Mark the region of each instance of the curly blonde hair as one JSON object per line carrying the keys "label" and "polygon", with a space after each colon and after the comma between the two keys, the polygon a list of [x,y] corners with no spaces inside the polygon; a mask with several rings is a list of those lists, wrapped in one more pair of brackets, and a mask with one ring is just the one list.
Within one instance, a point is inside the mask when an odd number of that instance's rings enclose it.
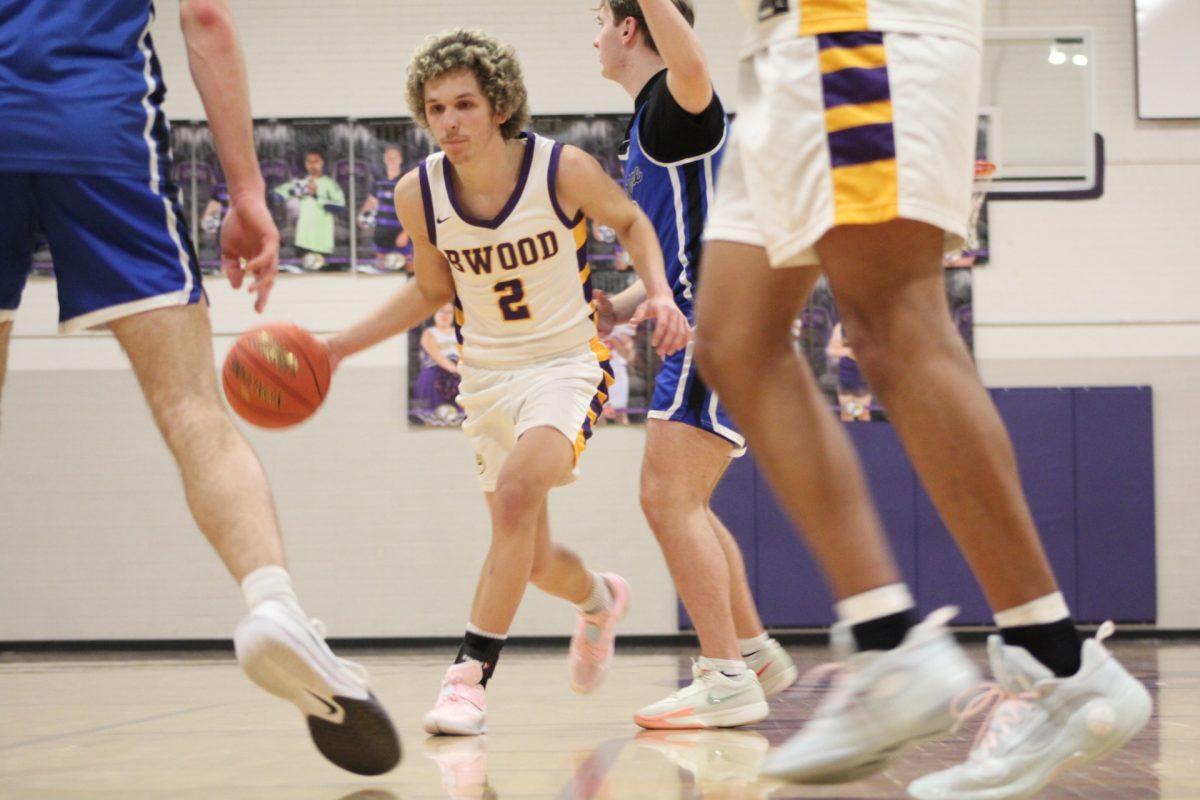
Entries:
{"label": "curly blonde hair", "polygon": [[464,70],[473,74],[496,113],[507,114],[508,118],[501,126],[501,134],[506,139],[513,138],[523,131],[531,119],[522,73],[513,48],[480,31],[459,28],[442,34],[431,36],[415,51],[408,67],[406,83],[407,102],[414,117],[421,126],[428,128],[424,92],[427,83],[449,73]]}

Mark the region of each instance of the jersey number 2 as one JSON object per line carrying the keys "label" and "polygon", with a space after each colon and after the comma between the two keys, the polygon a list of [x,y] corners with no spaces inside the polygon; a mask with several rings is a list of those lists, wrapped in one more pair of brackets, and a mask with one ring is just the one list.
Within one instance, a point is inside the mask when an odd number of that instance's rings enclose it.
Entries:
{"label": "jersey number 2", "polygon": [[498,302],[504,321],[516,321],[529,319],[531,315],[528,306],[525,302],[523,285],[520,279],[497,282],[492,289],[500,296]]}

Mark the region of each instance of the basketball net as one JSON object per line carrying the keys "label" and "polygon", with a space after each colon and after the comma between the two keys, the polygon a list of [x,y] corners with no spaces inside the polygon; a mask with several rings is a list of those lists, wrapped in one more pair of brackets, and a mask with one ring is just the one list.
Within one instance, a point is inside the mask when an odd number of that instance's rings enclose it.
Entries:
{"label": "basketball net", "polygon": [[964,254],[978,250],[980,246],[978,226],[982,210],[992,178],[997,170],[997,165],[991,161],[978,160],[975,164],[971,202],[965,241],[961,250],[950,255],[951,258],[958,258]]}

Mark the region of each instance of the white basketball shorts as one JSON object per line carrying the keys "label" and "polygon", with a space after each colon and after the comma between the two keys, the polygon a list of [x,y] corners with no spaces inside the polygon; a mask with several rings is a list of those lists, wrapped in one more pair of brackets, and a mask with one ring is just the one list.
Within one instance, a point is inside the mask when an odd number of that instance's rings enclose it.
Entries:
{"label": "white basketball shorts", "polygon": [[813,247],[826,232],[839,225],[876,224],[899,218],[925,222],[946,231],[948,250],[959,246],[966,232],[974,163],[981,54],[979,47],[962,40],[925,35],[860,31],[793,38],[760,50],[741,61],[739,109],[717,184],[717,195],[706,226],[705,240],[743,243],[765,248],[773,267],[813,265],[820,262]]}
{"label": "white basketball shorts", "polygon": [[526,366],[501,370],[473,367],[466,363],[460,366],[461,379],[457,401],[467,414],[462,427],[475,449],[482,489],[486,492],[494,491],[503,465],[522,434],[535,427],[551,427],[561,432],[574,449],[573,463],[558,485],[570,484],[577,476],[578,459],[592,434],[596,419],[602,412],[613,379],[608,350],[595,338],[588,350],[532,363]]}

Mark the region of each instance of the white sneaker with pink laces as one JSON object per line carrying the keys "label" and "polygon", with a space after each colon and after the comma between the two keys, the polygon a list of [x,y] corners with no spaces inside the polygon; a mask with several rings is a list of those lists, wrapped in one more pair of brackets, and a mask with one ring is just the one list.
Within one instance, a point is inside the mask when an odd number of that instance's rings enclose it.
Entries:
{"label": "white sneaker with pink laces", "polygon": [[859,780],[880,771],[906,747],[945,735],[955,724],[949,706],[957,695],[978,683],[979,674],[945,626],[958,610],[950,607],[935,611],[909,631],[901,645],[891,650],[855,652],[851,626],[838,622],[831,631],[831,645],[844,661],[810,671],[810,675],[833,675],[833,682],[819,706],[800,732],[774,750],[764,765],[763,774],[796,783],[840,783]]}
{"label": "white sneaker with pink laces", "polygon": [[907,788],[910,796],[919,800],[1014,800],[1033,797],[1061,771],[1103,758],[1125,744],[1147,723],[1153,710],[1149,692],[1102,645],[1115,627],[1108,621],[1082,646],[1082,666],[1074,676],[1059,678],[1022,648],[1004,644],[1002,637],[994,634],[988,641],[988,653],[996,683],[988,683],[964,705],[965,694],[956,704],[955,715],[964,720],[991,707],[965,763],[918,779]]}
{"label": "white sneaker with pink laces", "polygon": [[600,576],[607,582],[612,596],[611,606],[605,611],[595,614],[579,614],[575,632],[570,642],[569,657],[569,684],[576,693],[585,694],[592,692],[602,684],[610,667],[615,648],[615,628],[627,612],[631,595],[630,587],[624,579],[613,573],[605,573]]}
{"label": "white sneaker with pink laces", "polygon": [[450,667],[443,679],[440,692],[434,707],[422,717],[425,732],[436,735],[477,735],[486,732],[486,694],[481,682],[483,675],[482,666],[478,661],[468,660]]}

